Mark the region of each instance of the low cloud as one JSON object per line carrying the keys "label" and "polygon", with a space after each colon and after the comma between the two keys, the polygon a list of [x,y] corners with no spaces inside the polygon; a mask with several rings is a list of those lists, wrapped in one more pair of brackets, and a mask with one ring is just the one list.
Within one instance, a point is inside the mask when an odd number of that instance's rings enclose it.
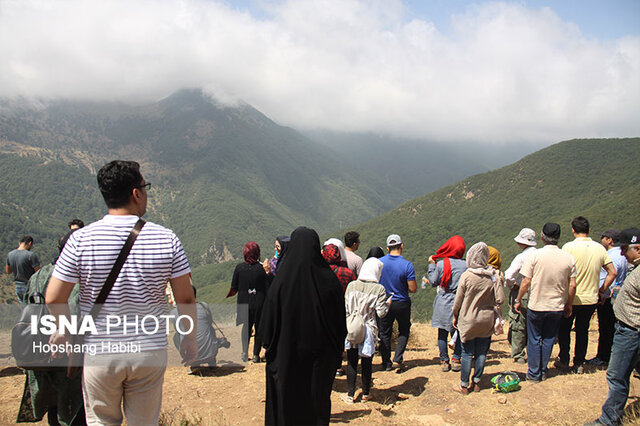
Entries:
{"label": "low cloud", "polygon": [[640,38],[636,35],[605,42],[584,36],[576,25],[562,20],[550,8],[532,9],[519,4],[493,3],[471,7],[462,15],[452,16],[452,30],[445,34],[427,20],[410,19],[401,1],[324,0],[267,3],[259,18],[221,2],[206,0],[80,0],[60,2],[12,0],[0,2],[0,97],[26,97],[121,100],[132,102],[152,102],[183,87],[202,87],[222,101],[244,100],[281,124],[299,128],[354,132],[371,132],[411,138],[445,141],[504,143],[521,141],[547,143],[575,137],[616,137],[640,135]]}

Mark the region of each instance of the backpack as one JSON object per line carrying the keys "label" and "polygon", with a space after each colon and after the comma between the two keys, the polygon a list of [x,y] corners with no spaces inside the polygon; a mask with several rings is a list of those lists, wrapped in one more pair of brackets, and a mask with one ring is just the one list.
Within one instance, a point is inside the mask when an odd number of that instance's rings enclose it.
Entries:
{"label": "backpack", "polygon": [[22,308],[19,318],[17,322],[12,329],[11,342],[11,346],[12,354],[16,361],[16,366],[29,370],[48,370],[56,365],[66,365],[66,360],[60,359],[53,360],[50,352],[42,349],[49,341],[49,336],[41,333],[31,334],[31,322],[32,316],[37,316],[39,325],[41,317],[49,313],[45,303],[44,290],[53,271],[53,265],[46,265],[32,276],[29,281],[29,287],[34,286],[33,292],[25,294],[25,304]]}
{"label": "backpack", "polygon": [[521,389],[520,388],[520,380],[518,374],[512,371],[505,371],[498,374],[491,379],[491,382],[494,386],[494,392],[500,392],[507,393]]}
{"label": "backpack", "polygon": [[364,342],[366,334],[366,329],[364,319],[358,310],[354,310],[346,319],[347,332],[347,336],[346,338],[351,344],[356,345],[362,344]]}

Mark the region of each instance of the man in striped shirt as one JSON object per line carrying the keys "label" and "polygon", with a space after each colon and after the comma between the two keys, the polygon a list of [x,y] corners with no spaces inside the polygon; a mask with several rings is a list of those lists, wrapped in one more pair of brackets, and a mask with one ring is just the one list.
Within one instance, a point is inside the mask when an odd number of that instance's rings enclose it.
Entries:
{"label": "man in striped shirt", "polygon": [[630,376],[638,360],[640,345],[640,266],[640,228],[630,228],[620,232],[619,238],[620,252],[635,269],[628,275],[623,284],[614,304],[614,311],[616,320],[612,351],[606,375],[609,388],[608,396],[602,408],[601,416],[587,425],[597,425],[602,424],[611,425],[620,424],[625,413],[625,407],[629,394]]}
{"label": "man in striped shirt", "polygon": [[[83,389],[84,401],[88,424],[121,424],[124,416],[129,424],[157,424],[162,400],[162,386],[167,360],[167,338],[164,326],[154,329],[153,320],[163,314],[168,314],[165,292],[166,281],[170,282],[180,314],[190,316],[195,321],[195,297],[190,284],[190,267],[180,241],[172,231],[154,223],[147,222],[137,238],[96,322],[97,334],[85,335],[85,344],[96,348],[95,354],[84,354]],[[141,175],[138,163],[130,161],[113,161],[104,166],[98,173],[97,180],[109,213],[102,219],[74,232],[70,237],[57,262],[46,293],[46,301],[50,311],[56,317],[69,314],[67,300],[75,284],[80,283],[79,307],[82,315],[89,313],[133,226],[146,212],[149,185]],[[184,363],[189,363],[197,357],[196,326],[183,340],[181,351]],[[129,316],[109,329],[104,313],[116,316],[123,311],[123,306],[139,316]],[[66,344],[69,340],[68,335],[53,334],[50,344]]]}

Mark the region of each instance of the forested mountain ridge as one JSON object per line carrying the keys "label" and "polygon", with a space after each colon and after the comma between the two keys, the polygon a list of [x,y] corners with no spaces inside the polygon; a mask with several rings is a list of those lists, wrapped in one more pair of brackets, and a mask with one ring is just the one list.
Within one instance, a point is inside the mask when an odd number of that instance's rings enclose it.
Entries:
{"label": "forested mountain ridge", "polygon": [[[501,251],[504,271],[519,250],[513,239],[524,226],[535,230],[538,236],[543,224],[549,221],[560,223],[562,230],[560,245],[572,239],[570,221],[580,214],[591,221],[593,239],[599,241],[599,232],[612,228],[621,229],[640,225],[640,171],[637,166],[640,162],[640,138],[625,139],[589,139],[565,141],[533,153],[510,165],[497,170],[472,176],[454,184],[406,202],[387,213],[364,223],[348,228],[361,232],[361,247],[358,254],[364,257],[371,246],[384,246],[387,236],[392,233],[399,233],[404,243],[404,257],[413,262],[418,282],[427,269],[427,259],[450,237],[457,234],[463,237],[468,248],[476,242],[483,241]],[[222,301],[228,287],[232,269],[230,265],[219,265],[202,271],[195,276],[199,283],[218,283],[206,286],[202,291],[212,301]],[[420,289],[412,296],[415,316],[424,319],[429,317],[435,289]],[[345,230],[333,232],[333,236],[341,237]]]}
{"label": "forested mountain ridge", "polygon": [[562,228],[561,243],[572,239],[570,224],[571,218],[582,215],[589,219],[594,234],[610,228],[622,228],[639,225],[640,191],[640,138],[623,139],[577,139],[559,143],[533,153],[510,165],[497,170],[472,176],[428,194],[408,201],[389,212],[355,227],[360,233],[365,244],[384,244],[384,238],[391,232],[400,234],[405,242],[406,256],[424,268],[428,257],[449,237],[456,234],[461,235],[469,245],[479,241],[484,241],[500,250],[508,262],[519,250],[512,240],[522,227],[529,227],[539,232],[545,222],[558,222]]}
{"label": "forested mountain ridge", "polygon": [[151,105],[133,106],[123,104],[57,101],[39,105],[29,101],[0,101],[0,168],[3,178],[0,184],[0,247],[4,253],[14,247],[22,234],[34,234],[36,250],[49,260],[54,257],[56,239],[65,232],[65,223],[76,216],[88,223],[101,217],[105,210],[95,184],[95,172],[106,162],[116,158],[135,159],[141,163],[146,179],[153,183],[148,218],[174,229],[183,242],[194,267],[240,257],[243,243],[252,239],[269,244],[277,234],[288,233],[299,223],[314,227],[321,232],[342,227],[377,215],[395,206],[408,196],[367,173],[350,171],[339,155],[312,142],[292,129],[280,126],[248,105],[224,106],[197,90],[183,90]]}

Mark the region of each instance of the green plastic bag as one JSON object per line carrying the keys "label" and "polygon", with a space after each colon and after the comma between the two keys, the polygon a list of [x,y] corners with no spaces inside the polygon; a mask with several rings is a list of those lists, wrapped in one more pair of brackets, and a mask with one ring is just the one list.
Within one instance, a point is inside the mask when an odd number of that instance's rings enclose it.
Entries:
{"label": "green plastic bag", "polygon": [[491,379],[494,389],[494,391],[498,392],[507,393],[515,391],[520,389],[520,380],[518,374],[512,371],[505,371],[498,374]]}

